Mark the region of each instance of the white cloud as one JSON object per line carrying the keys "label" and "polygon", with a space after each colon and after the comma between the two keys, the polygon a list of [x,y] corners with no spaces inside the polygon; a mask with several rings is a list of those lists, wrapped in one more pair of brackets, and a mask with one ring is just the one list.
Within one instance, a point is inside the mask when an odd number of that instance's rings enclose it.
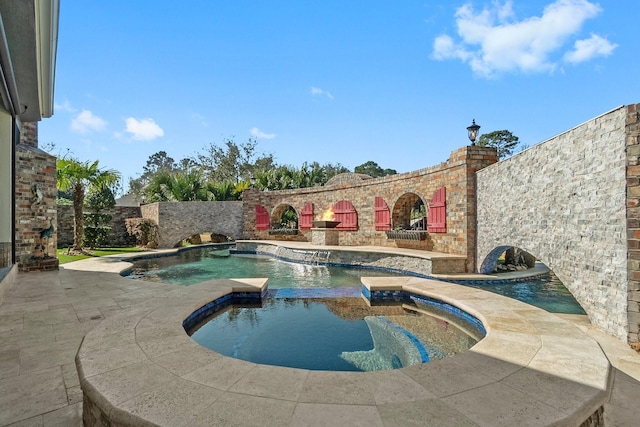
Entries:
{"label": "white cloud", "polygon": [[76,108],[72,107],[68,100],[65,100],[63,104],[55,104],[54,107],[55,110],[64,111],[72,113],[78,112]]}
{"label": "white cloud", "polygon": [[72,119],[71,124],[71,130],[80,133],[84,134],[93,131],[100,131],[105,129],[107,122],[101,118],[94,115],[91,111],[87,110],[82,110],[76,117]]}
{"label": "white cloud", "polygon": [[317,87],[313,87],[313,85],[310,90],[310,93],[314,96],[325,96],[330,99],[333,99],[333,95],[329,92]]}
{"label": "white cloud", "polygon": [[192,113],[190,116],[192,120],[193,120],[199,123],[201,126],[206,127],[208,126],[208,123],[204,116],[198,113]]}
{"label": "white cloud", "polygon": [[566,53],[564,57],[565,61],[576,64],[587,61],[598,56],[609,56],[618,45],[614,44],[603,38],[593,33],[590,38],[576,41],[574,45],[574,50]]}
{"label": "white cloud", "polygon": [[276,137],[278,135],[274,134],[268,134],[261,131],[256,127],[253,127],[250,131],[251,135],[257,138],[266,139],[272,139]]}
{"label": "white cloud", "polygon": [[135,140],[149,141],[155,139],[164,135],[164,131],[154,120],[149,118],[138,120],[131,117],[126,119],[126,127],[125,131],[131,134],[132,138]]}
{"label": "white cloud", "polygon": [[[469,3],[461,7],[455,13],[458,41],[446,34],[440,35],[434,40],[433,51],[433,58],[437,60],[457,59],[469,64],[476,76],[489,78],[504,72],[553,72],[557,67],[557,60],[552,55],[562,49],[569,39],[577,34],[586,20],[593,18],[601,12],[601,7],[586,0],[557,0],[544,8],[542,15],[517,20],[514,14],[511,0],[507,0],[503,3],[494,2],[493,7],[476,13]],[[599,36],[596,42],[593,35],[590,44],[576,45],[574,55],[568,54],[564,59],[573,62],[589,59],[597,54],[602,55],[609,48],[609,54],[615,46]],[[592,49],[591,56],[588,56],[588,49]]]}

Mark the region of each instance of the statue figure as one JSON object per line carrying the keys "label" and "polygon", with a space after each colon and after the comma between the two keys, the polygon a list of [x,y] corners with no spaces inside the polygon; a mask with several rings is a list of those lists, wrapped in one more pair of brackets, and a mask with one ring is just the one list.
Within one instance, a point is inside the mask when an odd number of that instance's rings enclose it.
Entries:
{"label": "statue figure", "polygon": [[36,206],[41,205],[43,204],[44,196],[41,187],[39,183],[34,183],[31,187],[32,196],[31,201],[32,201],[31,208],[33,212],[35,212]]}
{"label": "statue figure", "polygon": [[[54,231],[55,231],[54,223],[54,219],[52,216],[49,221],[49,227],[44,229],[40,231],[41,246],[45,257],[49,256],[48,255],[48,239],[52,236]],[[46,238],[47,243],[45,244],[44,242]]]}

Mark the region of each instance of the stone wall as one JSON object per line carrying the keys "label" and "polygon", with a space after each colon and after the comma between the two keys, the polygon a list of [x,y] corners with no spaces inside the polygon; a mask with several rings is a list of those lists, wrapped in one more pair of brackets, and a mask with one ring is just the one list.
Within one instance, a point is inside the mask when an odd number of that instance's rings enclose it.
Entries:
{"label": "stone wall", "polygon": [[499,254],[508,246],[516,246],[530,253],[552,269],[586,311],[592,323],[620,339],[627,339],[627,273],[625,121],[627,117],[627,107],[620,107],[510,158],[477,172],[478,208],[478,260],[481,273],[492,269]]}
{"label": "stone wall", "polygon": [[[495,149],[475,146],[469,146],[453,151],[447,161],[437,165],[412,172],[373,179],[352,179],[332,185],[294,190],[264,192],[255,190],[248,190],[243,193],[244,238],[262,240],[275,238],[266,230],[257,230],[255,205],[262,205],[269,212],[273,227],[277,227],[280,218],[277,214],[285,204],[291,206],[300,214],[304,206],[310,202],[314,204],[314,215],[319,216],[328,207],[341,200],[347,200],[352,203],[358,213],[358,231],[339,231],[339,245],[369,245],[420,249],[467,256],[467,271],[473,271],[475,264],[475,172],[497,161]],[[427,233],[424,240],[401,240],[389,239],[384,231],[375,231],[375,196],[382,197],[388,205],[394,219],[403,208],[402,198],[410,193],[416,194],[428,206],[435,192],[445,185],[447,204],[447,233]],[[302,229],[295,240],[311,241],[311,231]]]}
{"label": "stone wall", "polygon": [[[112,219],[110,223],[111,231],[109,235],[109,240],[106,245],[108,247],[119,247],[132,246],[136,244],[135,237],[129,235],[126,230],[125,218],[137,218],[141,217],[141,211],[140,207],[130,206],[117,206],[102,211],[103,213],[111,215]],[[57,205],[58,223],[58,247],[63,248],[68,247],[73,245],[74,233],[74,214],[72,205]]]}
{"label": "stone wall", "polygon": [[626,119],[627,175],[627,232],[626,236],[628,251],[628,298],[627,303],[628,325],[628,341],[636,343],[640,342],[640,104],[628,105]]}
{"label": "stone wall", "polygon": [[56,257],[57,239],[57,233],[53,232],[48,238],[41,237],[41,233],[52,225],[56,228],[56,198],[57,194],[56,177],[56,158],[49,154],[37,148],[37,123],[22,123],[20,144],[16,145],[16,173],[15,192],[16,214],[16,258],[20,271],[45,270],[58,269],[58,261]]}
{"label": "stone wall", "polygon": [[415,257],[404,254],[396,255],[385,252],[377,252],[373,250],[369,252],[342,250],[335,248],[328,250],[313,251],[308,248],[304,249],[295,249],[257,241],[241,241],[236,244],[236,249],[241,252],[247,252],[267,255],[288,261],[317,265],[322,264],[357,267],[376,270],[391,271],[401,274],[418,274],[430,277],[434,274],[464,273],[465,261],[464,257],[453,256],[449,257]]}
{"label": "stone wall", "polygon": [[213,233],[227,236],[235,240],[241,238],[243,233],[242,214],[243,203],[238,201],[219,201],[205,202],[195,201],[191,202],[161,202],[141,206],[142,217],[152,219],[158,224],[159,236],[158,244],[160,248],[172,248],[186,238],[199,233]]}

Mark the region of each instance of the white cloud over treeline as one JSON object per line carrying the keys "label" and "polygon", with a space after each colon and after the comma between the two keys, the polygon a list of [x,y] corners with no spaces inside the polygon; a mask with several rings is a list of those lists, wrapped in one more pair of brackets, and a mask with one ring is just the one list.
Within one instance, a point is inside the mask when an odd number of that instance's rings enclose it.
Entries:
{"label": "white cloud over treeline", "polygon": [[131,117],[125,120],[126,125],[125,132],[129,133],[134,140],[149,141],[164,136],[164,131],[152,118],[139,119],[141,120]]}
{"label": "white cloud over treeline", "polygon": [[254,127],[250,130],[250,134],[257,138],[270,140],[268,139],[273,139],[278,135],[271,133],[266,133],[262,131],[256,127]]}
{"label": "white cloud over treeline", "polygon": [[[433,58],[437,60],[457,59],[469,65],[476,76],[488,78],[507,72],[553,72],[561,62],[576,64],[590,60],[596,57],[610,55],[617,46],[600,35],[592,34],[590,38],[576,40],[585,22],[597,16],[602,10],[600,6],[587,0],[557,0],[544,8],[542,15],[519,19],[514,14],[512,0],[492,3],[492,7],[476,12],[470,4],[466,4],[456,10],[455,16],[457,39],[445,33],[437,37],[433,45]],[[573,48],[568,47],[574,39]]]}

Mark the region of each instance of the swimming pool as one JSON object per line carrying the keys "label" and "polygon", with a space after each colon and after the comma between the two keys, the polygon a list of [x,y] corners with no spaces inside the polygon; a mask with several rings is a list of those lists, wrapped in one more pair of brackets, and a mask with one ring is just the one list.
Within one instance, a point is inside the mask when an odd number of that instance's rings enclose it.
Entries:
{"label": "swimming pool", "polygon": [[[144,259],[135,261],[129,277],[152,281],[157,281],[186,286],[203,281],[219,278],[246,278],[269,277],[269,289],[294,288],[340,288],[351,287],[360,288],[360,277],[397,276],[401,274],[387,271],[326,266],[319,262],[301,263],[283,261],[272,257],[259,255],[230,255],[228,249],[221,250],[216,248],[199,248],[182,251],[174,256]],[[551,273],[524,280],[512,281],[473,281],[449,280],[455,283],[478,288],[513,298],[554,313],[584,314],[584,310],[562,283]]]}
{"label": "swimming pool", "polygon": [[263,255],[230,255],[229,250],[207,249],[194,249],[180,252],[176,256],[135,260],[130,276],[144,280],[157,281],[185,286],[212,279],[269,277],[269,289],[290,288],[329,288],[360,287],[360,276],[392,276],[397,274],[380,271],[327,266],[316,264],[307,264],[283,261]]}

